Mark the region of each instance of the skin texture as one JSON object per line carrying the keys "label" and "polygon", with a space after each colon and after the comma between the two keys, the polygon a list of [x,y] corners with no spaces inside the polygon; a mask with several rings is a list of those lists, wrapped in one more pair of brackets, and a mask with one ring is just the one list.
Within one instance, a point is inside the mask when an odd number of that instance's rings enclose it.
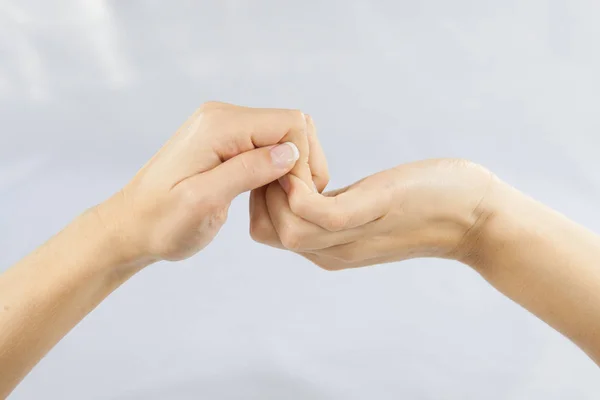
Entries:
{"label": "skin texture", "polygon": [[600,359],[600,272],[596,261],[600,258],[600,240],[597,236],[510,187],[481,166],[462,160],[430,160],[404,165],[372,175],[348,187],[322,193],[329,180],[326,161],[312,119],[299,111],[245,108],[221,103],[208,103],[199,108],[122,190],[98,206],[91,208],[37,250],[0,275],[0,398],[6,397],[40,359],[49,351],[66,333],[117,287],[148,265],[161,260],[179,260],[191,256],[210,243],[226,219],[229,203],[240,193],[251,190],[250,202],[251,236],[259,242],[296,252],[328,271],[354,268],[419,257],[439,257],[459,260],[475,269],[491,284],[574,341],[598,363]]}

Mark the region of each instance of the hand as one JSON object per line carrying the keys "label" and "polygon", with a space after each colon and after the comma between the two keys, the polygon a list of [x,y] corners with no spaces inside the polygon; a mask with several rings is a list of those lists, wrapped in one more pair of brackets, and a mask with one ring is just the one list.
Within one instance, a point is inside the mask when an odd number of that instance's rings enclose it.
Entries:
{"label": "hand", "polygon": [[445,159],[423,161],[400,166],[368,177],[346,188],[323,194],[315,193],[302,181],[293,176],[286,177],[268,186],[264,202],[255,196],[251,204],[252,237],[257,241],[276,247],[290,249],[302,255],[324,269],[335,270],[385,263],[417,257],[440,257],[461,259],[472,250],[471,246],[486,218],[485,196],[495,179],[491,173],[476,164],[460,160]]}
{"label": "hand", "polygon": [[220,103],[207,103],[200,107],[159,151],[118,194],[97,208],[99,216],[118,238],[119,247],[132,259],[177,260],[189,257],[206,246],[215,236],[225,221],[231,200],[240,193],[268,184],[289,172],[301,181],[312,186],[312,178],[309,166],[309,142],[306,118],[300,111],[273,109],[255,109]]}
{"label": "hand", "polygon": [[[252,190],[250,196],[250,235],[255,241],[279,248],[285,248],[279,239],[267,212],[267,191],[269,186],[266,185],[259,188]],[[329,175],[327,162],[322,148],[318,139],[314,122],[311,117],[306,115],[307,129],[307,136],[309,143],[309,153],[308,163],[312,181],[310,186],[311,192],[317,193],[321,193],[325,188],[329,182]],[[282,179],[281,182],[287,182]],[[302,181],[306,182],[306,178]]]}

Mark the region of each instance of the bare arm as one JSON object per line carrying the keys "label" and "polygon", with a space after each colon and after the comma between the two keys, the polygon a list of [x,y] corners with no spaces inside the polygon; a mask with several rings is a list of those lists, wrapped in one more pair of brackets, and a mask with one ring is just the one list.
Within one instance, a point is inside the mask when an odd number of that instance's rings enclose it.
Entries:
{"label": "bare arm", "polygon": [[61,232],[31,254],[0,276],[0,398],[5,398],[24,376],[69,330],[115,289],[145,265],[144,261],[131,259],[119,250],[118,241],[102,222],[95,208],[79,217]]}
{"label": "bare arm", "polygon": [[429,160],[403,165],[368,177],[346,188],[325,194],[311,193],[303,183],[291,176],[283,185],[272,183],[265,194],[254,190],[252,212],[253,237],[260,242],[293,250],[325,269],[336,270],[372,265],[418,257],[439,257],[459,260],[471,266],[500,291],[568,337],[584,350],[596,363],[600,364],[600,237],[511,187],[480,166],[466,161],[451,160]]}
{"label": "bare arm", "polygon": [[536,315],[569,338],[588,354],[600,366],[600,237],[549,208],[539,203],[501,182],[496,182],[485,205],[486,220],[478,236],[474,237],[473,250],[464,260],[501,292]]}

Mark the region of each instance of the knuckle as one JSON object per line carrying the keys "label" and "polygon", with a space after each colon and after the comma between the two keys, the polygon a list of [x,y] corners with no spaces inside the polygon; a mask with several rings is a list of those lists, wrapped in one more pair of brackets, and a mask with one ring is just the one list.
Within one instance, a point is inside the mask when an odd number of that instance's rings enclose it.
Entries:
{"label": "knuckle", "polygon": [[294,109],[284,110],[289,119],[293,129],[293,131],[303,131],[306,127],[306,122],[304,114],[300,110]]}
{"label": "knuckle", "polygon": [[286,248],[290,250],[296,251],[301,249],[304,239],[298,229],[291,225],[286,225],[280,233],[280,238],[282,245]]}
{"label": "knuckle", "polygon": [[256,242],[260,243],[264,243],[265,242],[265,238],[263,230],[255,223],[251,223],[249,231],[251,239]]}
{"label": "knuckle", "polygon": [[224,119],[224,115],[226,112],[221,103],[209,102],[201,106],[200,111],[200,115],[204,124],[208,125],[210,127],[218,126]]}
{"label": "knuckle", "polygon": [[292,109],[288,111],[290,115],[297,124],[301,125],[305,125],[305,114],[301,111],[297,109]]}
{"label": "knuckle", "polygon": [[320,268],[326,271],[332,272],[335,271],[339,271],[343,269],[343,267],[340,263],[333,260],[329,261],[319,261],[314,263]]}
{"label": "knuckle", "polygon": [[215,101],[207,101],[200,106],[200,111],[203,112],[208,112],[212,110],[223,108],[226,104],[221,102]]}
{"label": "knuckle", "polygon": [[450,159],[446,160],[446,162],[457,168],[472,169],[479,169],[484,168],[479,165],[479,164],[467,159],[458,158],[454,159]]}
{"label": "knuckle", "polygon": [[268,242],[273,235],[272,228],[268,222],[263,218],[257,218],[251,220],[250,227],[250,235],[253,240],[259,243],[264,243]]}

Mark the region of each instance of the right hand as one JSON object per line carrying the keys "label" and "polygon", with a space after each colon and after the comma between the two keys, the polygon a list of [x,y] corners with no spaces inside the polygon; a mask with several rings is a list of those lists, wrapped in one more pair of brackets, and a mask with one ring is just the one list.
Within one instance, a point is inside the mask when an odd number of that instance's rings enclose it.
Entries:
{"label": "right hand", "polygon": [[281,183],[270,184],[266,192],[266,202],[254,201],[251,210],[253,239],[275,247],[290,249],[302,255],[324,269],[335,270],[385,263],[418,257],[439,257],[461,259],[468,256],[489,214],[486,197],[497,180],[491,173],[480,166],[463,160],[443,159],[422,161],[404,165],[370,176],[346,188],[323,194],[315,193],[305,183],[293,176],[285,177]]}

